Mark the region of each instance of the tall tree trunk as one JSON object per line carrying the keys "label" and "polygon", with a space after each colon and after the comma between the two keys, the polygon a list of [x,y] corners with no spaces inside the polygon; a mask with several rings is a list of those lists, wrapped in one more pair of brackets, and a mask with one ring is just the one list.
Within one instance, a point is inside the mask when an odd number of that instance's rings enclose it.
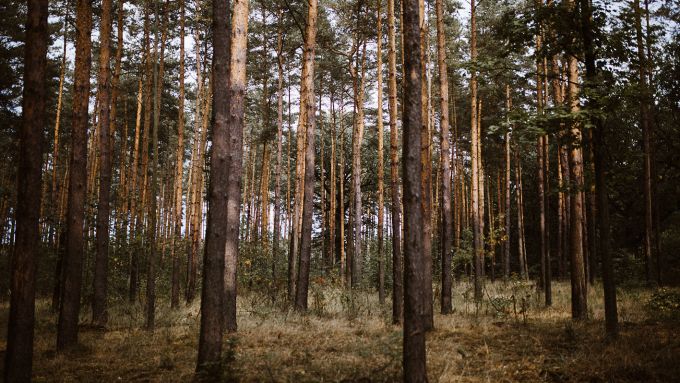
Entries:
{"label": "tall tree trunk", "polygon": [[[606,151],[606,136],[605,126],[602,120],[594,113],[591,118],[595,127],[592,141],[595,169],[595,185],[598,206],[597,215],[598,249],[602,263],[602,274],[604,293],[605,319],[605,326],[607,335],[615,338],[618,334],[618,318],[616,296],[616,287],[613,272],[609,216],[609,201],[607,185],[607,175],[608,167]],[[592,96],[597,89],[598,76],[593,42],[592,9],[589,1],[581,0],[581,23],[585,55],[586,81],[585,85],[588,89],[588,106],[596,111],[599,107],[597,98]]]}
{"label": "tall tree trunk", "polygon": [[276,268],[279,257],[279,245],[281,229],[281,174],[282,152],[283,130],[283,29],[283,8],[280,8],[278,12],[277,52],[278,85],[277,86],[277,149],[275,175],[276,175],[276,181],[274,200],[274,222],[273,243],[272,278],[274,282],[274,286],[277,286],[276,280],[277,276],[277,272]]}
{"label": "tall tree trunk", "polygon": [[377,112],[378,157],[378,200],[377,235],[378,257],[378,283],[379,303],[382,305],[385,301],[385,267],[383,237],[384,225],[384,173],[383,112],[383,81],[382,72],[383,68],[382,57],[382,27],[381,0],[377,0],[377,88],[377,103],[378,107]]}
{"label": "tall tree trunk", "polygon": [[137,242],[137,191],[138,168],[139,160],[139,144],[141,124],[143,91],[143,81],[141,75],[138,81],[137,110],[136,114],[135,133],[132,165],[130,169],[131,177],[130,187],[128,195],[130,200],[130,213],[128,218],[130,223],[129,254],[130,261],[129,268],[129,301],[132,302],[136,301],[138,276],[138,258],[136,254],[135,249]]}
{"label": "tall tree trunk", "polygon": [[[476,70],[472,70],[470,82],[471,96],[471,144],[472,148],[471,152],[472,164],[471,179],[472,199],[471,203],[473,227],[474,269],[474,293],[475,301],[479,302],[482,298],[482,272],[484,251],[481,227],[480,204],[479,197],[480,181],[480,173],[479,146],[478,141],[480,140],[478,127],[477,88],[477,77]],[[471,10],[471,33],[470,44],[471,60],[473,61],[477,59],[476,32],[476,0],[470,0]]]}
{"label": "tall tree trunk", "polygon": [[510,257],[511,235],[511,145],[510,141],[511,137],[511,128],[509,115],[511,110],[512,105],[510,93],[510,86],[506,84],[506,120],[508,124],[505,136],[505,206],[504,210],[505,228],[504,253],[503,263],[504,275],[504,279],[507,281],[510,275]]}
{"label": "tall tree trunk", "polygon": [[635,15],[635,20],[638,66],[638,71],[640,87],[640,125],[642,130],[644,182],[643,193],[645,207],[644,212],[645,217],[644,248],[645,267],[647,279],[647,283],[651,284],[654,280],[654,271],[652,263],[654,258],[654,241],[656,236],[653,218],[654,211],[653,192],[652,161],[652,128],[650,114],[650,91],[648,86],[647,67],[647,58],[645,54],[641,19],[642,13],[639,0],[634,0],[633,4]]}
{"label": "tall tree trunk", "polygon": [[516,193],[517,207],[517,218],[518,240],[518,255],[520,271],[520,275],[524,280],[528,280],[528,266],[526,260],[526,247],[525,242],[523,198],[522,176],[520,156],[519,155],[520,149],[518,145],[516,149],[515,158],[516,165],[515,169],[516,173],[515,173],[517,189]]}
{"label": "tall tree trunk", "polygon": [[[229,159],[230,99],[231,93],[229,88],[230,64],[229,5],[229,1],[215,1],[212,8],[213,38],[213,100],[213,113],[211,157],[208,199],[209,206],[204,259],[203,285],[201,299],[201,320],[198,351],[197,371],[202,372],[218,366],[221,358],[222,338],[224,323],[223,307],[224,301],[224,283],[225,255],[228,230],[228,201],[224,197],[228,192]],[[236,0],[235,7],[241,4]]]}
{"label": "tall tree trunk", "polygon": [[26,41],[24,49],[24,84],[22,102],[22,123],[19,140],[19,152],[16,225],[15,244],[11,260],[11,292],[4,375],[5,382],[31,382],[35,312],[35,279],[40,242],[39,221],[39,210],[35,208],[41,204],[43,129],[46,123],[46,79],[48,35],[48,0],[31,0],[27,2]]}
{"label": "tall tree trunk", "polygon": [[[587,319],[587,287],[585,275],[583,244],[583,173],[583,161],[581,145],[582,141],[582,133],[578,122],[573,121],[570,128],[571,144],[569,148],[569,164],[572,190],[570,192],[570,247],[571,269],[572,317],[578,320]],[[573,115],[579,111],[579,99],[577,58],[572,55],[567,56],[568,64],[568,102],[570,111]],[[570,10],[574,11],[574,0],[569,0],[568,5]]]}
{"label": "tall tree trunk", "polygon": [[430,330],[434,327],[433,310],[432,275],[432,179],[431,142],[430,121],[428,117],[430,100],[428,89],[430,82],[428,73],[429,49],[429,35],[428,26],[425,21],[425,12],[424,0],[419,0],[420,54],[420,62],[422,75],[421,88],[421,151],[422,173],[421,178],[423,214],[423,224],[422,228],[423,238],[422,242],[424,258],[423,281],[424,285],[422,298],[424,303],[423,314],[425,318],[424,327],[426,331]]}
{"label": "tall tree trunk", "polygon": [[93,288],[94,292],[92,308],[92,323],[102,326],[107,323],[107,298],[108,276],[110,199],[111,177],[110,110],[110,44],[112,24],[112,0],[103,0],[101,18],[98,89],[100,94],[100,110],[99,147],[101,166],[99,186],[99,200],[97,206],[97,232],[94,284]]}
{"label": "tall tree trunk", "polygon": [[163,83],[164,71],[164,56],[167,33],[167,29],[166,2],[161,11],[162,27],[160,46],[160,57],[157,56],[158,45],[159,41],[158,36],[158,20],[159,14],[156,2],[154,30],[155,55],[153,73],[154,90],[153,111],[153,128],[152,137],[153,155],[151,185],[151,192],[150,196],[151,200],[149,217],[150,225],[148,239],[150,243],[150,251],[147,260],[147,282],[146,297],[147,301],[146,314],[146,330],[153,330],[155,326],[156,276],[156,270],[159,266],[158,247],[158,192],[158,136],[160,113],[160,107]]}
{"label": "tall tree trunk", "polygon": [[180,0],[180,36],[179,69],[179,86],[176,157],[174,183],[174,233],[172,239],[172,249],[171,302],[171,308],[179,308],[180,292],[180,267],[179,254],[182,247],[182,208],[183,186],[184,142],[185,112],[184,108],[185,96],[185,86],[184,82],[185,70],[185,0]]}
{"label": "tall tree trunk", "polygon": [[[353,75],[355,83],[355,111],[352,141],[352,188],[353,204],[352,208],[353,232],[353,250],[351,266],[351,285],[353,289],[361,285],[363,258],[361,249],[362,237],[362,202],[361,179],[361,146],[363,139],[364,128],[365,124],[364,117],[365,73],[366,65],[366,44],[364,40],[360,61],[359,58],[359,51],[357,48],[357,60],[361,63],[355,66]],[[358,79],[358,90],[356,85]]]}
{"label": "tall tree trunk", "polygon": [[397,100],[396,61],[396,36],[394,0],[388,0],[388,90],[390,136],[390,160],[391,194],[392,234],[392,257],[393,279],[392,302],[393,306],[392,315],[392,322],[396,324],[401,323],[403,312],[403,284],[401,242],[401,203],[400,199],[398,161]]}
{"label": "tall tree trunk", "polygon": [[227,223],[226,246],[224,269],[224,306],[223,310],[224,330],[233,332],[237,330],[236,313],[236,304],[237,284],[236,286],[240,212],[243,147],[243,132],[245,107],[246,75],[248,13],[248,0],[235,0],[232,12],[229,61],[229,95],[228,142],[227,149],[229,154],[227,158],[228,169],[227,190]]}
{"label": "tall tree trunk", "polygon": [[442,0],[436,0],[437,26],[437,44],[440,92],[440,138],[441,146],[440,155],[442,202],[441,254],[442,268],[442,279],[441,310],[442,314],[448,314],[452,312],[452,301],[451,290],[452,286],[451,251],[453,227],[452,227],[451,194],[450,142],[449,133],[449,95],[446,58],[446,43],[444,27],[444,16]]}
{"label": "tall tree trunk", "polygon": [[305,32],[303,62],[303,71],[306,75],[301,81],[307,98],[305,103],[306,113],[306,141],[304,159],[305,163],[301,235],[297,287],[296,291],[295,308],[299,311],[306,311],[309,279],[312,233],[312,216],[314,189],[314,141],[315,119],[314,86],[314,60],[316,41],[318,4],[316,0],[309,0],[307,21]]}
{"label": "tall tree trunk", "polygon": [[72,127],[72,138],[69,192],[68,197],[68,212],[66,246],[66,252],[64,262],[64,281],[62,301],[58,322],[57,345],[57,351],[64,351],[72,347],[77,343],[82,277],[83,245],[83,225],[87,186],[87,141],[88,109],[90,85],[92,10],[91,0],[78,0],[76,15],[76,57],[75,62]]}
{"label": "tall tree trunk", "polygon": [[[423,235],[422,192],[421,177],[422,173],[421,152],[422,99],[421,92],[422,70],[419,54],[404,55],[403,116],[403,170],[404,214],[404,260],[405,288],[403,358],[404,382],[427,382],[425,339],[425,320],[423,310],[424,270],[424,257],[429,256],[423,252]],[[404,49],[407,53],[420,51],[420,32],[418,0],[403,1],[403,31]]]}

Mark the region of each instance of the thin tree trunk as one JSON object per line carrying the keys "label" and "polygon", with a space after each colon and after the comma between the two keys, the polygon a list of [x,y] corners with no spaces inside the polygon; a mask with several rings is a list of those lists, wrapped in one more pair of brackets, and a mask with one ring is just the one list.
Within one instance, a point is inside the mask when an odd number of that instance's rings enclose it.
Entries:
{"label": "thin tree trunk", "polygon": [[424,0],[419,0],[419,7],[420,44],[419,48],[422,77],[421,86],[421,151],[422,173],[421,177],[422,187],[421,191],[423,210],[422,242],[424,258],[423,281],[423,294],[422,298],[424,302],[423,310],[424,320],[424,329],[428,331],[434,328],[432,281],[432,186],[431,135],[428,115],[430,99],[428,92],[430,80],[428,74],[428,63],[429,39],[428,26],[425,22],[425,13]]}
{"label": "thin tree trunk", "polygon": [[110,53],[110,44],[112,24],[112,0],[103,0],[100,31],[100,43],[98,89],[100,94],[100,112],[99,147],[101,166],[99,185],[99,200],[97,206],[97,213],[96,252],[94,278],[94,292],[92,308],[92,322],[97,325],[104,326],[107,322],[107,298],[108,276],[110,199],[111,175],[110,112],[110,69],[109,65]]}
{"label": "thin tree trunk", "polygon": [[384,225],[384,174],[383,111],[383,81],[382,72],[383,68],[382,57],[382,22],[381,5],[382,1],[378,0],[377,11],[377,103],[378,107],[377,112],[378,157],[378,200],[377,235],[378,257],[378,284],[379,302],[381,305],[385,303],[385,267],[383,237]]}
{"label": "thin tree trunk", "polygon": [[391,207],[392,221],[392,259],[393,279],[392,302],[393,306],[392,315],[392,323],[397,324],[401,323],[403,312],[403,284],[401,242],[401,206],[399,186],[398,155],[397,106],[396,56],[396,36],[394,0],[388,0],[388,87],[389,93],[388,100],[389,104],[390,146]]}
{"label": "thin tree trunk", "polygon": [[451,234],[453,233],[451,203],[451,176],[450,159],[449,116],[448,105],[449,105],[447,68],[446,59],[446,43],[444,27],[444,16],[442,0],[436,0],[437,30],[437,44],[440,92],[440,142],[441,146],[440,155],[442,202],[441,254],[442,270],[441,314],[448,314],[452,312],[452,299],[451,290],[452,286],[451,263],[451,247],[452,243]]}
{"label": "thin tree trunk", "polygon": [[174,230],[171,247],[172,257],[171,294],[171,308],[179,308],[180,292],[180,264],[179,257],[182,241],[182,208],[183,186],[184,144],[185,110],[184,111],[185,94],[185,86],[184,82],[185,70],[185,0],[180,0],[180,34],[179,79],[178,116],[177,127],[177,141],[174,186]]}
{"label": "thin tree trunk", "polygon": [[503,263],[504,275],[504,279],[507,281],[510,275],[510,257],[511,235],[511,142],[511,128],[509,115],[512,107],[512,103],[510,93],[510,86],[506,84],[506,120],[508,124],[506,133],[505,134],[505,213],[505,230],[504,253]]}
{"label": "thin tree trunk", "polygon": [[[478,142],[479,138],[477,125],[478,121],[477,96],[477,75],[475,70],[472,70],[470,82],[471,96],[471,149],[472,166],[471,179],[472,199],[471,203],[473,227],[474,271],[474,293],[475,301],[481,301],[482,295],[482,268],[483,248],[479,208],[479,163]],[[471,59],[475,61],[477,56],[476,37],[476,16],[475,12],[476,4],[476,0],[470,0],[471,10],[471,34],[470,43]]]}
{"label": "thin tree trunk", "polygon": [[278,82],[277,97],[277,150],[275,174],[276,176],[276,182],[274,200],[274,221],[273,244],[272,275],[275,289],[277,285],[276,280],[277,276],[277,272],[276,268],[279,257],[279,245],[281,229],[281,178],[282,148],[283,134],[283,53],[283,32],[282,28],[283,18],[283,8],[280,8],[278,12],[277,55]]}

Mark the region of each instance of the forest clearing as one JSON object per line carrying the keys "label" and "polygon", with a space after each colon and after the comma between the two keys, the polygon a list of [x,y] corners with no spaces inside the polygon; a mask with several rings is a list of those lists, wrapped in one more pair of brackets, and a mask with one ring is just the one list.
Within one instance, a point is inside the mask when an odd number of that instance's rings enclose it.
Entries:
{"label": "forest clearing", "polygon": [[[496,303],[485,299],[477,312],[473,300],[465,300],[463,293],[471,287],[467,282],[454,285],[454,313],[450,315],[435,315],[435,329],[427,335],[428,373],[431,382],[671,382],[680,374],[680,322],[658,317],[649,308],[650,293],[638,287],[620,295],[621,334],[618,340],[604,340],[602,333],[603,311],[595,309],[590,322],[574,323],[570,320],[568,283],[555,283],[555,302],[551,308],[543,308],[534,287],[516,281],[506,284],[499,282],[487,285],[487,293]],[[272,305],[268,294],[246,293],[239,297],[238,333],[226,337],[224,381],[259,382],[388,382],[401,380],[401,328],[391,324],[389,306],[379,306],[376,293],[356,291],[351,305],[344,290],[315,285],[309,313],[304,315]],[[168,302],[161,304],[156,332],[149,334],[143,328],[143,310],[141,306],[114,305],[110,309],[110,319],[106,329],[89,326],[83,322],[79,347],[64,355],[55,353],[54,336],[55,317],[49,311],[49,303],[37,302],[35,382],[185,382],[193,379],[199,322],[198,304],[171,311]],[[520,301],[514,309],[511,301],[514,294],[527,297],[524,308]],[[594,307],[602,306],[601,297],[594,293],[589,297]],[[3,305],[0,318],[0,325],[5,325],[7,316]]]}
{"label": "forest clearing", "polygon": [[0,198],[0,371],[5,382],[462,382],[674,382],[680,378],[680,106],[680,0],[3,0],[0,4]]}

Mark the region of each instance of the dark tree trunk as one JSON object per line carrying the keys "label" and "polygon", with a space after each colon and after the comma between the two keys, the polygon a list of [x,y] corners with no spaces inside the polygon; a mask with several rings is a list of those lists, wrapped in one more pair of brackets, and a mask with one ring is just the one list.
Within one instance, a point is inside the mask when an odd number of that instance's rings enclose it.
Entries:
{"label": "dark tree trunk", "polygon": [[94,296],[92,308],[92,323],[102,326],[107,323],[107,301],[109,229],[111,175],[110,112],[110,69],[109,65],[110,53],[110,40],[112,21],[111,15],[112,5],[112,0],[102,0],[102,7],[100,38],[99,73],[98,83],[100,102],[99,133],[99,146],[101,166],[99,185],[99,200],[97,210],[96,252],[94,278]]}
{"label": "dark tree trunk", "polygon": [[48,35],[48,0],[29,0],[26,23],[26,42],[24,54],[24,83],[22,105],[22,124],[19,136],[19,150],[16,227],[14,251],[11,258],[11,294],[4,376],[5,382],[27,382],[31,381],[34,329],[35,305],[35,278],[40,239],[39,226],[40,211],[35,207],[40,205],[42,177],[42,130],[46,123],[45,100]]}
{"label": "dark tree trunk", "polygon": [[229,135],[229,60],[229,1],[213,1],[213,26],[213,106],[212,110],[213,116],[210,173],[208,197],[208,213],[204,254],[204,262],[203,283],[201,299],[201,322],[198,351],[197,371],[207,371],[219,364],[221,356],[223,325],[223,315],[225,252],[227,232],[227,212],[228,164],[229,149],[227,140]]}
{"label": "dark tree trunk", "polygon": [[[595,184],[597,200],[597,222],[596,226],[599,237],[597,242],[599,246],[599,251],[602,264],[602,274],[604,293],[605,317],[605,326],[607,335],[611,337],[618,337],[618,320],[615,283],[611,255],[611,244],[609,216],[609,200],[607,186],[607,175],[608,167],[606,151],[606,133],[604,124],[597,114],[592,114],[591,119],[595,126],[592,143],[593,147],[595,167]],[[589,94],[588,107],[596,111],[599,107],[597,98],[592,96],[597,90],[598,76],[593,41],[592,10],[589,0],[580,0],[581,12],[582,32],[584,45],[587,95]],[[595,221],[590,223],[595,226]]]}
{"label": "dark tree trunk", "polygon": [[75,345],[78,339],[78,324],[80,308],[83,252],[83,225],[87,186],[87,141],[88,109],[90,86],[92,10],[92,0],[77,0],[76,32],[76,49],[74,80],[72,129],[72,143],[70,163],[70,177],[68,200],[66,249],[64,261],[64,282],[62,300],[58,322],[57,343],[57,351],[63,351]]}
{"label": "dark tree trunk", "polygon": [[449,102],[446,57],[446,46],[444,26],[442,0],[436,0],[437,26],[437,45],[440,89],[440,106],[441,164],[442,215],[441,242],[442,281],[441,304],[441,314],[448,314],[452,312],[452,299],[451,290],[452,286],[451,263],[451,247],[453,230],[451,204],[451,178],[450,155],[449,120],[448,106]]}
{"label": "dark tree trunk", "polygon": [[[421,178],[421,136],[422,110],[421,83],[422,79],[420,55],[416,54],[404,55],[404,65],[405,79],[403,87],[404,106],[402,119],[404,132],[403,143],[404,236],[404,257],[405,289],[403,359],[404,382],[427,382],[424,317],[423,312],[425,303],[422,299],[424,287],[424,257],[430,255],[423,253],[423,239],[422,230],[423,224]],[[419,8],[417,0],[403,1],[403,29],[404,51],[409,52],[420,52]]]}

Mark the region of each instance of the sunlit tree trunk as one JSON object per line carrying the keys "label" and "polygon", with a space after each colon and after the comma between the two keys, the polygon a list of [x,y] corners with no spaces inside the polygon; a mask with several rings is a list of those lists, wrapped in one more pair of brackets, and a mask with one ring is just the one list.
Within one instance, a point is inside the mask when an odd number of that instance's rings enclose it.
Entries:
{"label": "sunlit tree trunk", "polygon": [[303,61],[303,72],[306,76],[300,80],[304,83],[300,86],[305,89],[306,128],[304,129],[306,134],[304,160],[304,181],[301,234],[297,287],[296,291],[295,308],[299,311],[306,311],[309,280],[309,275],[311,252],[312,230],[312,217],[314,190],[314,151],[315,110],[314,95],[314,59],[316,44],[317,22],[318,4],[316,0],[310,0],[308,4],[307,24],[305,30]]}
{"label": "sunlit tree trunk", "polygon": [[382,22],[381,5],[382,1],[378,0],[377,9],[377,103],[378,107],[377,112],[378,159],[378,197],[377,235],[378,257],[378,283],[379,303],[384,305],[385,297],[385,267],[383,237],[384,225],[384,170],[383,115],[383,82],[382,71],[383,67],[382,58]]}
{"label": "sunlit tree trunk", "polygon": [[243,149],[243,136],[246,88],[247,88],[246,73],[248,18],[248,0],[235,0],[232,12],[229,61],[229,99],[227,159],[228,168],[227,191],[227,226],[224,269],[224,330],[231,332],[236,331],[237,327],[236,316],[236,301],[237,287],[236,283],[237,269],[240,211]]}
{"label": "sunlit tree trunk", "polygon": [[[569,132],[571,141],[569,149],[569,165],[572,190],[570,192],[570,247],[572,307],[572,318],[582,320],[587,318],[587,287],[585,273],[583,246],[583,182],[583,161],[581,145],[582,141],[582,133],[578,122],[572,121]],[[570,111],[573,114],[579,111],[579,94],[577,58],[572,55],[567,56],[568,64],[568,95],[567,99]],[[568,5],[573,12],[574,6],[574,0],[569,0]]]}
{"label": "sunlit tree trunk", "polygon": [[173,206],[174,222],[174,229],[171,242],[172,264],[171,287],[171,308],[179,308],[180,292],[180,266],[179,255],[182,243],[182,210],[183,188],[184,141],[185,113],[184,107],[185,97],[185,87],[184,83],[185,69],[185,0],[180,0],[180,41],[179,64],[179,86],[178,109],[177,132],[177,146],[175,160],[174,191],[174,202]]}

